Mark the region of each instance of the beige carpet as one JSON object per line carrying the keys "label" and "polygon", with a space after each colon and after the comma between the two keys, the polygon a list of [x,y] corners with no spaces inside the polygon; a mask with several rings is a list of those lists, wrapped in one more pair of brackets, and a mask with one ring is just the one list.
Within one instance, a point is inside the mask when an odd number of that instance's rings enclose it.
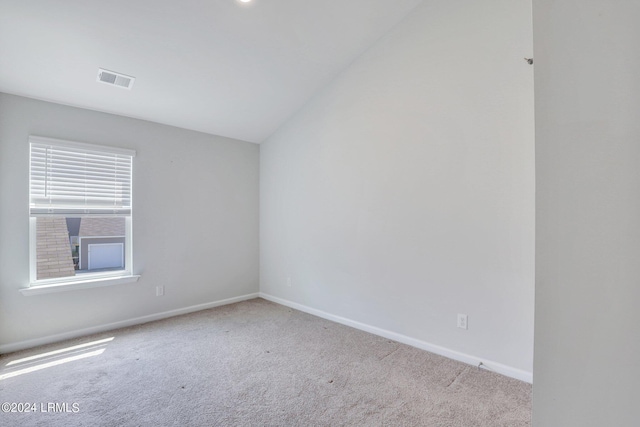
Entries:
{"label": "beige carpet", "polygon": [[513,427],[530,425],[531,393],[530,385],[262,300],[258,299],[6,355],[0,357],[0,402],[30,404],[31,413],[0,413],[0,426],[428,426],[449,427],[498,426]]}

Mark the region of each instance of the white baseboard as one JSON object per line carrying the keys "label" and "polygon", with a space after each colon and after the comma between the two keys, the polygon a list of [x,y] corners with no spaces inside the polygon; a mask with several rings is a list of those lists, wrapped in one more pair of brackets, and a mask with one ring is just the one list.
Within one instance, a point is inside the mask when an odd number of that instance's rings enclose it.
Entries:
{"label": "white baseboard", "polygon": [[390,331],[332,314],[297,303],[267,294],[260,292],[259,297],[273,302],[282,305],[364,331],[414,347],[458,361],[494,372],[529,383],[533,383],[533,376],[532,372],[525,371],[502,364],[463,353]]}
{"label": "white baseboard", "polygon": [[19,342],[0,345],[0,354],[4,354],[70,339],[121,328],[136,325],[180,315],[243,301],[260,297],[258,293],[254,293],[231,298],[187,307],[149,315],[82,329]]}

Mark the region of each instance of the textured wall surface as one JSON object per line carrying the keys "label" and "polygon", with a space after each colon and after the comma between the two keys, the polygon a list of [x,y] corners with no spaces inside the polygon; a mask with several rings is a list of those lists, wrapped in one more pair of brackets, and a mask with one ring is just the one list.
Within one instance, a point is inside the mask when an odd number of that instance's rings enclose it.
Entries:
{"label": "textured wall surface", "polygon": [[533,426],[538,427],[634,427],[639,425],[640,343],[637,323],[640,292],[640,93],[638,42],[640,38],[640,1],[534,0],[536,134],[536,304]]}
{"label": "textured wall surface", "polygon": [[[534,150],[533,67],[522,58],[532,56],[531,10],[528,0],[450,1],[427,1],[357,60],[261,146],[261,291],[290,301],[465,354],[509,366],[530,378],[533,364],[534,260]],[[456,328],[457,313],[468,314],[468,331]]]}

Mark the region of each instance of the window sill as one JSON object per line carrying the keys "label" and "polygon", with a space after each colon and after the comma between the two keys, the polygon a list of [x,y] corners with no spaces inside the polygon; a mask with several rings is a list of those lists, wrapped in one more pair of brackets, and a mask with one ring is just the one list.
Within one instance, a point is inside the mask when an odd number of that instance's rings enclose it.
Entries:
{"label": "window sill", "polygon": [[29,287],[18,289],[23,295],[27,296],[68,291],[91,288],[110,286],[128,283],[137,282],[141,275],[129,275],[127,276],[105,277],[80,281],[66,282],[43,285],[33,285]]}

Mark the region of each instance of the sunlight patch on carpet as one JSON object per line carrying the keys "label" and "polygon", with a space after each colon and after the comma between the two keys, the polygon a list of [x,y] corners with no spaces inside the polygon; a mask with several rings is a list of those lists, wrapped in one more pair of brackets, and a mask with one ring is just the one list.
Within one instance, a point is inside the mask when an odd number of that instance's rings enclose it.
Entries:
{"label": "sunlight patch on carpet", "polygon": [[[0,381],[10,378],[36,371],[95,356],[102,354],[106,349],[106,345],[114,339],[114,337],[98,340],[53,351],[43,353],[15,360],[7,363],[3,373],[0,374]],[[45,362],[44,360],[50,360]]]}

